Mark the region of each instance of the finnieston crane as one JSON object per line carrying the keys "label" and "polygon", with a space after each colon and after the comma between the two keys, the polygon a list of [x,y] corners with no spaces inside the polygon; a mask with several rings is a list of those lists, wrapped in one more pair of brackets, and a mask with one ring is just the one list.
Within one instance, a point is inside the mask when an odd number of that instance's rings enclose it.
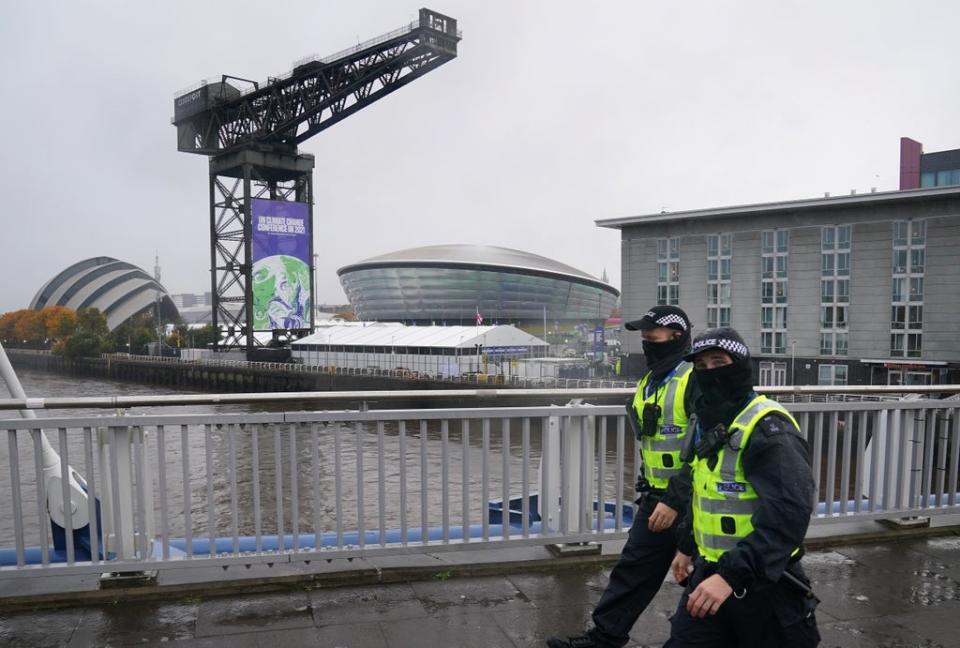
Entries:
{"label": "finnieston crane", "polygon": [[[257,356],[254,332],[288,330],[295,334],[312,331],[315,300],[313,240],[313,155],[298,152],[298,144],[456,57],[461,36],[454,19],[423,7],[416,22],[324,58],[314,56],[295,62],[292,71],[280,77],[269,77],[265,84],[223,74],[218,80],[203,82],[176,95],[172,123],[177,127],[177,150],[209,156],[209,187],[211,286],[214,329],[224,333],[215,345],[220,348],[246,348],[248,360]],[[291,252],[295,237],[301,237],[298,266],[305,281],[292,282],[270,276],[274,269],[257,266],[264,279],[254,281],[254,266],[265,251],[254,248],[277,244],[272,252]],[[260,232],[287,234],[290,240],[263,244],[254,235],[255,219]]]}

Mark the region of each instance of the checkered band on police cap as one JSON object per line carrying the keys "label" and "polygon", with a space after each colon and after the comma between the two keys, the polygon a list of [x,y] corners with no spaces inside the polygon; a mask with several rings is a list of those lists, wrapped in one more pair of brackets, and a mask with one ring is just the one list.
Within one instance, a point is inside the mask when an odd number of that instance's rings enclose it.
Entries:
{"label": "checkered band on police cap", "polygon": [[678,307],[674,306],[660,305],[652,308],[645,313],[640,319],[628,322],[624,325],[627,330],[644,330],[659,327],[668,327],[685,332],[689,331],[692,326],[685,312]]}
{"label": "checkered band on police cap", "polygon": [[747,360],[750,354],[747,346],[739,334],[732,328],[724,327],[708,330],[696,337],[693,342],[691,352],[686,356],[686,360],[692,360],[698,353],[713,348],[724,350],[737,360]]}
{"label": "checkered band on police cap", "polygon": [[[680,326],[683,331],[687,330],[687,321],[682,317],[674,314],[670,314],[658,318],[656,317],[652,318],[658,325],[666,327],[672,324],[676,324]],[[646,315],[651,315],[651,312]]]}

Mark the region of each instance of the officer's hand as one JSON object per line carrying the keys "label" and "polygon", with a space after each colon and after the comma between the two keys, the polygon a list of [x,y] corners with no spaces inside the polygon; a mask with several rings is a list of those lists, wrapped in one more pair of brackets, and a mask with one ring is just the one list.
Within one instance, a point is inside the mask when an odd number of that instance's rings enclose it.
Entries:
{"label": "officer's hand", "polygon": [[686,609],[693,618],[703,618],[708,615],[715,615],[720,607],[732,593],[732,587],[718,574],[713,574],[701,583],[697,587],[689,596]]}
{"label": "officer's hand", "polygon": [[651,532],[660,532],[666,529],[670,528],[677,516],[677,512],[672,508],[662,502],[659,502],[650,516],[648,520],[648,527]]}
{"label": "officer's hand", "polygon": [[683,584],[694,569],[692,557],[683,553],[678,551],[673,560],[671,566],[671,570],[677,584]]}

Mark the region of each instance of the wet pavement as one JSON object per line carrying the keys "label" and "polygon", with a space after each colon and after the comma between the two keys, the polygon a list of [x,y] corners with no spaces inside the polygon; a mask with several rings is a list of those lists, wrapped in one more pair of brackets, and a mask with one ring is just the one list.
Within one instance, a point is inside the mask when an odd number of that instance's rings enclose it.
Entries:
{"label": "wet pavement", "polygon": [[[451,561],[432,567],[415,581],[334,587],[323,586],[324,580],[287,587],[283,592],[219,595],[191,593],[165,600],[133,600],[120,594],[111,602],[75,607],[0,612],[0,646],[192,646],[242,648],[258,646],[312,646],[356,648],[456,647],[541,647],[548,636],[579,634],[589,621],[590,611],[606,584],[610,563],[570,563],[553,560],[548,571],[525,560],[494,575],[462,576]],[[822,602],[818,610],[819,625],[825,647],[860,648],[951,647],[960,645],[960,534],[869,544],[841,544],[809,552],[803,563]],[[668,620],[681,593],[669,580],[633,630],[631,646],[660,647],[670,634]]]}

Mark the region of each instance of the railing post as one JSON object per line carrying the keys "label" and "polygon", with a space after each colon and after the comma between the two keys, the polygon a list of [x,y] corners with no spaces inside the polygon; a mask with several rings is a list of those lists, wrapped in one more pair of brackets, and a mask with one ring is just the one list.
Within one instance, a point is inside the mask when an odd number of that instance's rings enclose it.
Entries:
{"label": "railing post", "polygon": [[557,532],[559,528],[560,516],[560,451],[561,429],[560,417],[552,416],[546,419],[546,426],[543,431],[542,452],[540,461],[539,478],[541,486],[541,494],[540,501],[542,530],[544,534]]}
{"label": "railing post", "polygon": [[[104,551],[106,557],[122,560],[144,560],[149,557],[153,535],[153,486],[149,462],[146,458],[146,435],[142,429],[123,426],[112,426],[98,429],[98,441],[100,453]],[[138,456],[133,459],[134,449]],[[141,550],[137,551],[139,539]]]}
{"label": "railing post", "polygon": [[[595,422],[593,417],[579,413],[575,415],[549,418],[546,432],[541,469],[543,487],[542,522],[545,530],[558,531],[561,535],[580,534],[590,531],[592,522],[595,466],[594,458],[595,434]],[[555,555],[567,555],[599,552],[599,544],[549,545]],[[573,399],[566,407],[584,407],[580,399]]]}
{"label": "railing post", "polygon": [[[593,503],[594,459],[594,417],[581,415],[564,417],[561,436],[562,475],[561,484],[561,505],[563,509],[563,521],[567,524],[560,530],[566,533],[583,533],[590,529]],[[580,399],[575,399],[566,406],[580,408],[585,406]]]}

